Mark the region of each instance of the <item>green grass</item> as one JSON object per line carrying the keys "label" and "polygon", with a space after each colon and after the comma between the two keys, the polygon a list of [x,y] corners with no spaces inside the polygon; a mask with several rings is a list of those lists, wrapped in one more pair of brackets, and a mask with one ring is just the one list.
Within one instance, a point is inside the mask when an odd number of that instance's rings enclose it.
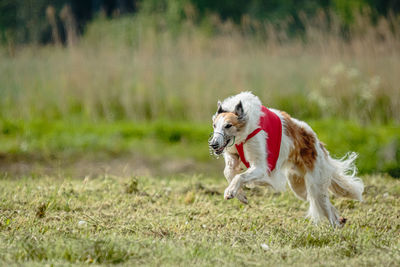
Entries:
{"label": "green grass", "polygon": [[168,156],[190,157],[197,160],[206,161],[210,160],[207,142],[211,129],[211,125],[179,122],[160,121],[149,123],[144,122],[118,121],[114,122],[82,120],[58,120],[54,121],[38,120],[31,121],[15,120],[0,120],[0,137],[5,141],[0,144],[0,154],[15,158],[31,156],[38,159],[61,158],[65,159],[84,156],[90,156],[97,157],[101,154],[105,157],[112,157],[135,152],[140,153],[143,157]]}
{"label": "green grass", "polygon": [[[286,40],[278,26],[265,25],[269,38],[261,42],[227,23],[215,22],[218,34],[206,34],[203,29],[184,22],[179,34],[165,27],[163,19],[148,17],[126,17],[112,20],[99,19],[90,24],[75,47],[19,47],[14,50],[0,49],[0,265],[45,265],[103,264],[192,266],[197,265],[298,265],[394,266],[400,260],[399,227],[400,181],[386,176],[400,177],[400,116],[398,71],[400,63],[398,26],[381,20],[378,27],[368,24],[346,41],[338,37],[335,26],[327,32],[316,23],[305,26],[306,40]],[[211,130],[210,117],[216,108],[216,101],[244,90],[252,90],[266,105],[287,111],[294,117],[303,119],[311,125],[333,156],[340,157],[350,150],[360,154],[357,165],[366,183],[365,201],[361,204],[350,200],[334,199],[334,203],[349,221],[344,229],[334,230],[325,224],[315,227],[303,217],[308,206],[289,193],[275,193],[261,189],[248,192],[250,205],[244,206],[236,200],[224,201],[222,195],[226,183],[222,177],[223,160],[216,160],[208,155],[207,139]],[[145,176],[132,177],[132,173],[149,173]],[[260,247],[264,243],[270,247],[267,251]]]}
{"label": "green grass", "polygon": [[[75,161],[80,158],[87,157],[94,159],[101,157],[106,159],[126,155],[135,154],[148,159],[156,158],[189,159],[215,166],[213,159],[209,154],[207,140],[212,128],[210,124],[191,122],[158,121],[152,122],[116,121],[64,120],[34,120],[30,121],[20,120],[10,120],[2,119],[0,123],[0,155],[10,159],[24,158],[31,161],[50,160],[56,159],[63,160],[71,159]],[[361,173],[386,172],[395,177],[400,177],[400,127],[395,124],[381,125],[370,125],[364,126],[354,122],[335,119],[328,119],[317,121],[308,121],[323,142],[334,157],[342,157],[349,151],[354,151],[360,154],[357,165]],[[205,167],[201,172],[205,172],[209,167]]]}
{"label": "green grass", "polygon": [[[307,209],[307,204],[295,198],[291,192],[277,193],[262,189],[247,191],[250,203],[247,207],[236,200],[224,201],[222,194],[226,183],[223,177],[182,176],[166,179],[162,177],[118,177],[102,175],[94,179],[76,179],[69,177],[57,178],[49,176],[33,177],[16,177],[2,174],[0,191],[0,260],[2,265],[11,264],[40,265],[49,264],[60,265],[93,263],[98,264],[155,265],[241,265],[354,266],[393,266],[400,261],[399,219],[400,209],[400,181],[384,176],[365,176],[366,191],[364,195],[365,201],[361,203],[343,199],[333,199],[334,204],[349,221],[343,229],[331,229],[326,222],[316,227],[303,217]],[[260,247],[264,243],[270,247],[267,251]]]}

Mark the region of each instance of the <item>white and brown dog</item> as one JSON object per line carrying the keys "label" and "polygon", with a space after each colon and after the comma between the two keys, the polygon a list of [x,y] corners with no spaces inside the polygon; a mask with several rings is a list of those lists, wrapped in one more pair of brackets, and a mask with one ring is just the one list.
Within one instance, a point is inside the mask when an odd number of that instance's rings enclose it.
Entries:
{"label": "white and brown dog", "polygon": [[[361,200],[364,187],[362,180],[356,177],[356,168],[353,163],[358,154],[352,153],[341,159],[333,159],[308,124],[290,117],[287,113],[273,109],[263,107],[258,97],[249,92],[244,92],[226,99],[222,102],[218,102],[218,109],[213,118],[213,134],[209,141],[210,147],[216,155],[223,154],[226,164],[224,174],[229,184],[224,193],[224,199],[238,198],[242,203],[247,203],[247,199],[242,189],[243,185],[268,185],[279,191],[286,190],[286,180],[292,190],[298,198],[309,201],[310,205],[308,214],[314,222],[318,222],[324,215],[332,226],[341,226],[345,223],[346,219],[340,217],[337,211],[330,202],[328,189],[336,195]],[[240,161],[246,166],[247,170],[242,172]]]}

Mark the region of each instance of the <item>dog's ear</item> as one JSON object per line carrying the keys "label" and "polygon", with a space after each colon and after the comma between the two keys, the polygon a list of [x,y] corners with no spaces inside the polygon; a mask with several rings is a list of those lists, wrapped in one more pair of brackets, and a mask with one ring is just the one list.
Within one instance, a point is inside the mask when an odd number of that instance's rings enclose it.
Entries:
{"label": "dog's ear", "polygon": [[218,105],[217,114],[219,114],[225,112],[227,112],[222,109],[222,103],[219,101],[218,100],[217,107]]}
{"label": "dog's ear", "polygon": [[238,116],[238,120],[243,120],[245,116],[242,103],[240,100],[239,102],[235,107],[234,113]]}

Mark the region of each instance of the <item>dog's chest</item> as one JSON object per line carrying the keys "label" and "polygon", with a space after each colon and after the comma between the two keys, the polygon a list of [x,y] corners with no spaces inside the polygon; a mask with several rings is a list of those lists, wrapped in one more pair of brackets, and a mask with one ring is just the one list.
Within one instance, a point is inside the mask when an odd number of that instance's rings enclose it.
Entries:
{"label": "dog's chest", "polygon": [[238,152],[235,146],[233,145],[231,146],[226,148],[226,151],[231,154],[237,154],[238,156]]}

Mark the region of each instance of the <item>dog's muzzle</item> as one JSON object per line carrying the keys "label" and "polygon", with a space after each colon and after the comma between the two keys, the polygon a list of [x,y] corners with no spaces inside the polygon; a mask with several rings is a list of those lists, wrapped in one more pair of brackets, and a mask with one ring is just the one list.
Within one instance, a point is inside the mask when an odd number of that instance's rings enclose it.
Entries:
{"label": "dog's muzzle", "polygon": [[[212,149],[212,152],[210,153],[217,155],[217,156],[221,154],[228,145],[229,144],[231,140],[233,140],[232,144],[229,146],[232,146],[233,145],[235,141],[235,137],[228,136],[222,133],[218,132],[214,132],[210,134],[210,137],[208,141],[210,149]],[[214,136],[217,135],[215,134],[219,135],[219,138]]]}

